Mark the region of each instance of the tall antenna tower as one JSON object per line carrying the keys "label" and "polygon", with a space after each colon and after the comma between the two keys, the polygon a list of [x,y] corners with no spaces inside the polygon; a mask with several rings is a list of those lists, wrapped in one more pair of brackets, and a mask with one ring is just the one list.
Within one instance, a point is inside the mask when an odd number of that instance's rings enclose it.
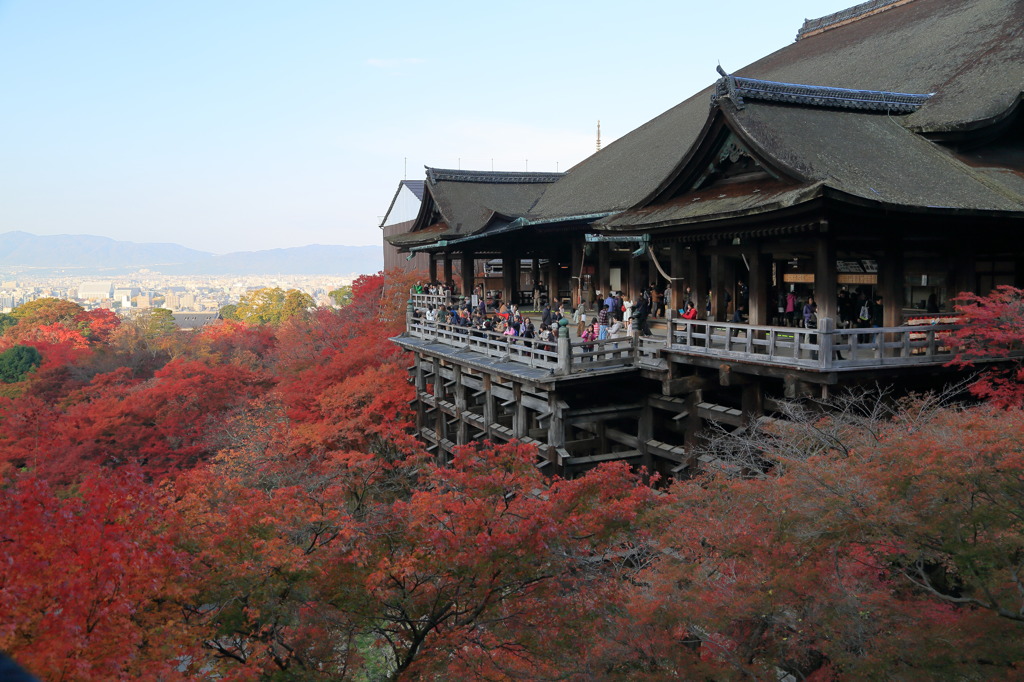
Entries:
{"label": "tall antenna tower", "polygon": [[598,119],[597,124],[596,152],[601,150],[601,129],[600,120]]}

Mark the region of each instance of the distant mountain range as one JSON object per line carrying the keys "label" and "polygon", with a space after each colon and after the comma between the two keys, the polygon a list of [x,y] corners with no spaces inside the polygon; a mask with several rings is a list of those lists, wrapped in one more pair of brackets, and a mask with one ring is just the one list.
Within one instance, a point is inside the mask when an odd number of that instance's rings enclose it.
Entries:
{"label": "distant mountain range", "polygon": [[246,275],[251,274],[330,275],[368,274],[384,268],[382,246],[346,246],[312,245],[301,247],[232,253],[220,255],[204,252],[169,243],[134,243],[87,235],[61,235],[37,236],[20,230],[0,234],[0,272],[30,272],[39,276],[74,275],[112,275],[123,274],[143,268],[166,274],[181,275]]}

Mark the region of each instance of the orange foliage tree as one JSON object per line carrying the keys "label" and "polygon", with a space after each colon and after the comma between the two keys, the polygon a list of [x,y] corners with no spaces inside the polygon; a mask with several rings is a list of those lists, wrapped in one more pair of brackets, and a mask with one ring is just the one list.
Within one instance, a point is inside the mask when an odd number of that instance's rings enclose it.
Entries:
{"label": "orange foliage tree", "polygon": [[185,599],[185,564],[164,531],[164,511],[153,488],[143,483],[138,472],[85,478],[74,496],[66,496],[36,477],[11,483],[0,496],[0,613],[0,647],[41,679],[95,681],[118,679],[159,680],[182,679],[194,641],[184,636],[175,602]]}

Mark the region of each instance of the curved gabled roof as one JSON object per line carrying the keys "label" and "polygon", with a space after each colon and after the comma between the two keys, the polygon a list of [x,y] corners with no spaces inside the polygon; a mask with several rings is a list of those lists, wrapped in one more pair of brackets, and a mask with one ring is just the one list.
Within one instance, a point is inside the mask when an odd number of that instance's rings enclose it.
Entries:
{"label": "curved gabled roof", "polygon": [[[1010,172],[1011,182],[964,163],[950,151],[903,127],[896,117],[830,108],[747,101],[741,110],[726,96],[713,110],[697,144],[657,191],[634,207],[597,222],[604,230],[652,228],[753,215],[817,200],[827,195],[836,199],[917,211],[1003,212],[1024,215],[1024,176]],[[721,158],[728,141],[733,151],[749,156],[764,172],[736,182],[707,186],[695,186],[709,165],[709,159]]]}
{"label": "curved gabled roof", "polygon": [[[883,121],[868,121],[886,114],[864,114],[846,111],[806,114],[813,123],[828,119],[830,125],[875,136],[876,140],[892,139],[933,163],[945,153],[941,150],[924,151],[925,140],[918,145],[899,132],[945,133],[982,127],[1010,114],[1017,105],[1024,87],[1024,3],[1019,0],[914,0],[804,38],[736,72],[743,77],[827,87],[907,93],[936,93],[915,112]],[[640,204],[677,168],[699,137],[707,118],[712,88],[707,88],[593,155],[568,171],[566,177],[548,188],[528,216],[534,220],[575,214],[624,210]],[[800,117],[801,106],[765,105],[749,106],[744,126],[768,139],[771,125],[787,126]],[[864,149],[850,157],[869,164],[859,170],[850,164],[844,186],[873,187],[863,175],[871,165],[881,171],[882,159],[866,157],[887,154],[885,148],[866,143]],[[793,150],[794,163],[810,164],[811,154]],[[784,155],[779,145],[764,144]]]}
{"label": "curved gabled roof", "polygon": [[475,234],[504,218],[508,220],[526,214],[546,188],[565,174],[559,173],[537,172],[506,172],[442,169],[427,167],[423,201],[411,232],[387,238],[393,246],[415,246]]}

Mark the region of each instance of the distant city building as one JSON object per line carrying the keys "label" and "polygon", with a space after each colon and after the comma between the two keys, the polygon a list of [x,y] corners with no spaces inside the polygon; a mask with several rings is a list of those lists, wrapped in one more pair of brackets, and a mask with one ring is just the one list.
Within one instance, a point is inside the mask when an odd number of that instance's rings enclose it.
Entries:
{"label": "distant city building", "polygon": [[78,298],[85,300],[98,300],[109,299],[113,297],[113,283],[110,281],[94,281],[90,282],[83,282],[78,288]]}
{"label": "distant city building", "polygon": [[187,331],[199,329],[213,323],[219,319],[219,312],[210,312],[208,313],[173,313],[174,322],[180,330]]}

